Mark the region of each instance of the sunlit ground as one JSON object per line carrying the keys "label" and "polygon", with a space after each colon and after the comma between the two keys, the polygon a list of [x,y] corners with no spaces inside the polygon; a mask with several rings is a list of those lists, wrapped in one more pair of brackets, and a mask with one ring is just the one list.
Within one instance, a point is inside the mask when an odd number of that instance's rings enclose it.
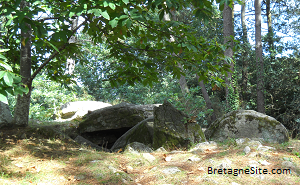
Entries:
{"label": "sunlit ground", "polygon": [[[237,146],[232,143],[220,144],[217,150],[207,150],[202,153],[197,155],[184,151],[175,154],[171,154],[167,152],[151,153],[155,157],[155,161],[149,161],[140,154],[128,153],[108,153],[96,151],[92,149],[81,146],[68,139],[63,138],[57,134],[49,132],[49,127],[44,128],[40,126],[38,129],[34,127],[0,131],[0,167],[1,171],[0,176],[0,184],[49,184],[53,185],[70,184],[176,184],[232,184],[232,182],[240,184],[300,184],[299,170],[300,164],[300,144],[299,140],[293,140],[285,144],[268,145],[276,148],[276,151],[265,152],[264,155],[257,155],[253,157],[248,156],[243,152],[244,146]],[[228,158],[231,162],[231,168],[246,169],[250,160],[261,161],[265,160],[271,164],[267,166],[258,166],[267,170],[283,168],[282,164],[284,157],[292,162],[297,167],[292,170],[292,174],[282,175],[245,175],[247,174],[237,176],[229,175],[208,174],[208,167],[214,166],[210,160],[211,158],[217,165]],[[167,175],[161,172],[162,170],[169,167],[177,167],[181,171],[174,174]],[[193,156],[202,159],[197,162],[188,161],[188,158]],[[171,157],[170,161],[165,158]]]}

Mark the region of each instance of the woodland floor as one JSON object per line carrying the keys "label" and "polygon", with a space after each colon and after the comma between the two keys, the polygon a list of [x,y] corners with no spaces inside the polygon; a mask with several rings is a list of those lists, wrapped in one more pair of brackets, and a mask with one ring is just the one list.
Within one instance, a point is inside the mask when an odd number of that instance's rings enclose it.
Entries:
{"label": "woodland floor", "polygon": [[[290,140],[290,142],[282,144],[262,144],[275,147],[276,151],[266,152],[270,157],[266,158],[262,157],[257,157],[251,158],[243,152],[244,146],[238,146],[229,141],[224,143],[218,143],[218,149],[214,150],[207,150],[203,153],[198,155],[193,154],[184,150],[176,149],[181,152],[173,154],[169,152],[159,152],[151,153],[155,158],[154,162],[149,162],[139,154],[129,153],[109,153],[97,151],[80,145],[71,140],[51,132],[50,126],[43,126],[35,124],[25,128],[3,129],[0,130],[0,184],[47,184],[51,185],[72,184],[89,184],[93,185],[100,184],[182,184],[231,184],[234,182],[240,184],[300,184],[299,170],[300,164],[300,140]],[[210,159],[214,160],[217,163],[229,158],[232,163],[232,168],[244,168],[249,164],[249,160],[254,160],[258,161],[267,160],[270,164],[261,168],[272,169],[277,169],[282,168],[283,157],[290,159],[297,166],[296,173],[281,175],[264,175],[264,178],[244,174],[239,176],[229,175],[216,175],[208,174],[208,167],[212,166]],[[161,170],[170,167],[177,167],[182,171],[169,175],[162,174]],[[192,156],[202,159],[198,162],[192,162],[186,159]],[[75,125],[64,123],[64,126],[71,127]],[[167,156],[173,157],[170,161],[166,161]]]}

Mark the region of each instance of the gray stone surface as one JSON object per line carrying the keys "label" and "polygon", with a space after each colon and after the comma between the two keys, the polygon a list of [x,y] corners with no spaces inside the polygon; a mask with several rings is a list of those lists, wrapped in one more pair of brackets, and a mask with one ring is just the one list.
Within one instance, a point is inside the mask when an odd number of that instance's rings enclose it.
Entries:
{"label": "gray stone surface", "polygon": [[156,148],[155,152],[168,152],[162,147],[161,147],[157,149]]}
{"label": "gray stone surface", "polygon": [[153,116],[142,121],[133,127],[124,134],[119,138],[116,141],[112,147],[111,150],[115,152],[119,150],[120,149],[124,150],[127,144],[134,142],[139,142],[148,145],[152,145],[153,139],[153,120],[154,122]]}
{"label": "gray stone surface", "polygon": [[130,128],[152,115],[154,114],[151,112],[156,105],[137,105],[126,103],[122,103],[120,104],[108,107],[98,110],[92,112],[84,117],[84,121],[80,122],[78,129],[80,133],[88,132],[92,132],[104,130],[125,128]]}
{"label": "gray stone surface", "polygon": [[156,149],[162,146],[166,148],[173,148],[175,147],[179,148],[183,147],[188,148],[190,144],[201,142],[205,141],[204,133],[203,133],[201,128],[199,124],[192,122],[188,122],[189,119],[187,115],[182,112],[178,110],[169,102],[165,101],[163,105],[154,108],[154,128],[153,143],[153,147]]}
{"label": "gray stone surface", "polygon": [[178,172],[182,172],[181,171],[178,167],[171,167],[167,168],[163,170],[162,169],[162,173],[163,173],[167,175],[174,174]]}
{"label": "gray stone surface", "polygon": [[154,107],[158,107],[163,104],[147,104],[145,105],[134,105],[135,108],[140,109],[144,111],[144,115],[146,118],[153,117],[154,115]]}
{"label": "gray stone surface", "polygon": [[126,147],[124,152],[140,153],[152,153],[153,151],[152,149],[142,143],[136,142],[135,142],[128,144]]}
{"label": "gray stone surface", "polygon": [[265,151],[263,152],[271,150],[275,150],[275,148],[274,147],[264,146],[260,145],[257,147],[257,151]]}
{"label": "gray stone surface", "polygon": [[13,119],[12,118],[12,117],[8,104],[5,103],[0,101],[0,128],[4,126],[9,126],[7,125],[12,124]]}
{"label": "gray stone surface", "polygon": [[273,143],[282,143],[288,141],[288,132],[286,128],[282,124],[272,117],[266,115],[252,110],[240,110],[236,111],[233,111],[216,120],[216,121],[211,124],[209,128],[205,131],[205,135],[207,139],[218,141],[223,141],[227,139],[234,138],[263,138],[265,141]]}
{"label": "gray stone surface", "polygon": [[211,151],[217,149],[217,143],[213,141],[208,141],[210,142],[205,142],[199,143],[192,148],[190,148],[189,152],[193,153],[194,154],[200,154],[204,153],[205,150],[209,150]]}
{"label": "gray stone surface", "polygon": [[155,161],[156,159],[154,156],[149,153],[142,153],[141,155],[149,162],[151,163]]}
{"label": "gray stone surface", "polygon": [[244,154],[248,154],[251,150],[249,146],[246,146],[243,151],[246,153]]}
{"label": "gray stone surface", "polygon": [[283,161],[282,164],[283,167],[286,168],[291,169],[295,169],[295,166],[293,162],[287,161]]}

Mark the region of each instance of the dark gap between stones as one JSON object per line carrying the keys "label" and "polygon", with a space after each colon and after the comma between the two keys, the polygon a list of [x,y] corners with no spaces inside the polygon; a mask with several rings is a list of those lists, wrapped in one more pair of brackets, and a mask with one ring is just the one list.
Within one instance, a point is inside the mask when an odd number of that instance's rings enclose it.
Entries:
{"label": "dark gap between stones", "polygon": [[106,130],[91,132],[86,132],[81,134],[81,136],[90,141],[98,145],[99,146],[109,149],[113,146],[117,139],[120,137],[130,129],[133,127],[123,127],[125,128],[115,129]]}

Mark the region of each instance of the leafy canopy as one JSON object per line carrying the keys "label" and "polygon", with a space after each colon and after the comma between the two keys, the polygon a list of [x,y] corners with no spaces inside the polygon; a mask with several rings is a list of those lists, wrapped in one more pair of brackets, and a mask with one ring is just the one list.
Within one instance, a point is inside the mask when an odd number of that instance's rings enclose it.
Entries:
{"label": "leafy canopy", "polygon": [[19,86],[18,84],[21,82],[21,77],[12,72],[12,70],[11,66],[7,64],[7,60],[5,56],[1,53],[7,52],[9,50],[7,49],[0,49],[0,101],[5,103],[8,104],[7,96],[10,94],[13,95],[28,93],[29,90],[28,87]]}
{"label": "leafy canopy", "polygon": [[[15,73],[19,71],[18,62],[20,44],[27,42],[32,42],[32,75],[24,85],[31,84],[33,80],[43,69],[51,80],[67,83],[71,82],[72,76],[64,72],[66,58],[77,59],[80,55],[79,48],[81,44],[69,42],[70,38],[80,29],[91,37],[94,43],[107,42],[110,55],[120,62],[119,69],[108,78],[113,85],[128,83],[132,85],[136,82],[141,82],[145,85],[152,85],[152,81],[157,81],[158,71],[158,66],[163,66],[178,79],[183,72],[178,66],[179,61],[185,69],[193,70],[199,75],[201,80],[207,81],[208,71],[219,72],[226,74],[230,67],[223,62],[223,53],[224,47],[215,40],[207,41],[204,37],[196,38],[187,25],[174,21],[163,21],[164,14],[173,12],[193,5],[195,8],[194,12],[195,16],[208,22],[213,12],[212,2],[208,0],[199,1],[195,0],[186,1],[178,0],[164,0],[150,1],[137,0],[133,1],[125,0],[108,1],[82,0],[73,1],[47,0],[43,1],[27,0],[29,6],[21,10],[20,6],[21,0],[12,1],[8,0],[3,0],[0,6],[1,22],[4,26],[2,35],[5,47],[11,49],[6,53],[7,62],[12,68]],[[26,24],[32,25],[32,40],[21,40],[20,29],[26,31]],[[75,28],[71,29],[73,21],[76,17],[80,17],[80,22]],[[231,1],[218,0],[221,10],[224,3],[230,4]],[[12,87],[13,83],[6,74],[6,85]],[[4,89],[0,93],[5,96],[8,90]],[[171,41],[170,37],[174,37],[175,41]],[[215,61],[213,63],[206,61]]]}

